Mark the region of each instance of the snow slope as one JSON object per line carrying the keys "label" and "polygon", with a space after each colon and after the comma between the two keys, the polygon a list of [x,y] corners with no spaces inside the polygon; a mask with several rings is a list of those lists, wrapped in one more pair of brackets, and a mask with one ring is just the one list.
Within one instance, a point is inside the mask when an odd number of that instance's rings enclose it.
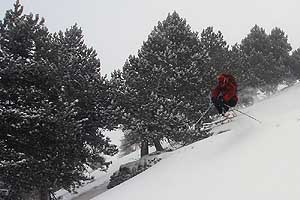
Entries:
{"label": "snow slope", "polygon": [[268,199],[277,200],[300,200],[300,194],[300,113],[300,84],[284,90],[272,97],[259,102],[252,106],[242,110],[262,121],[261,124],[239,113],[233,122],[217,127],[215,131],[230,130],[226,132],[206,139],[177,150],[154,166],[144,172],[120,185],[105,192],[92,199],[95,200],[155,200],[168,200],[196,199],[215,200],[223,199],[238,200]]}

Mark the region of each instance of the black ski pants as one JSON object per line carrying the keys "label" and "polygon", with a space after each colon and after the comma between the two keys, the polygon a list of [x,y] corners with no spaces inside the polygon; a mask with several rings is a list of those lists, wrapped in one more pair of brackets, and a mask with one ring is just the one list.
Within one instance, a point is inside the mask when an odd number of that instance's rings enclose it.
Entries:
{"label": "black ski pants", "polygon": [[237,103],[233,98],[231,99],[227,102],[225,102],[223,97],[221,95],[221,97],[213,99],[212,100],[213,103],[217,110],[219,114],[223,114],[227,112],[228,111],[230,107],[234,107]]}

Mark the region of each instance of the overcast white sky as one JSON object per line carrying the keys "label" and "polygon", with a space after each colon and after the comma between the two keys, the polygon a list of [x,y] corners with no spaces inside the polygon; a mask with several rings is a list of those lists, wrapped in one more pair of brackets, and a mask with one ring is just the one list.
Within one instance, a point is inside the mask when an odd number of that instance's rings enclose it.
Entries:
{"label": "overcast white sky", "polygon": [[[220,30],[223,34],[226,41],[231,45],[238,43],[249,33],[251,28],[256,24],[264,28],[269,33],[271,29],[276,26],[284,30],[294,50],[300,47],[300,24],[299,20],[300,14],[299,10],[300,4],[300,0],[201,0],[21,0],[25,13],[41,14],[46,20],[46,25],[52,33],[60,30],[64,30],[76,23],[82,28],[85,38],[86,44],[95,48],[101,61],[102,74],[110,74],[114,69],[121,68],[130,54],[135,54],[159,20],[160,21],[164,20],[169,12],[177,11],[181,17],[185,18],[193,31],[201,32],[205,28],[209,26],[213,26],[215,31]],[[15,0],[0,0],[0,19],[2,20],[6,10],[11,9]]]}

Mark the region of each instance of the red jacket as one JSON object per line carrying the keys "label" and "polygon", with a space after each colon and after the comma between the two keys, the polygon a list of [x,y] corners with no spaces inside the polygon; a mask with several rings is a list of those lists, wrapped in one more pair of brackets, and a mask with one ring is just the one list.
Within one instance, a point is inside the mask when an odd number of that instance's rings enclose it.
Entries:
{"label": "red jacket", "polygon": [[236,101],[236,102],[238,101],[237,92],[237,85],[225,79],[226,80],[225,82],[223,78],[221,82],[219,78],[219,82],[217,86],[213,89],[212,93],[212,97],[216,98],[220,96],[223,96],[225,102],[227,102],[231,100],[232,99]]}

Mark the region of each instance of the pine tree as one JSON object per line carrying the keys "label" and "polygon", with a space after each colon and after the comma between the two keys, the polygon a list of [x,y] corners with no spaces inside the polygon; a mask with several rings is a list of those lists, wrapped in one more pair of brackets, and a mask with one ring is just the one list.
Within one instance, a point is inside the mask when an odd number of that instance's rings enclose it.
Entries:
{"label": "pine tree", "polygon": [[126,86],[122,71],[120,70],[116,70],[111,73],[110,85],[111,87],[112,111],[113,113],[110,115],[114,116],[115,122],[115,124],[124,124],[128,117],[122,117],[127,114],[125,113],[124,108],[130,106],[130,100],[126,97],[128,92]]}
{"label": "pine tree", "polygon": [[165,138],[177,141],[182,141],[187,133],[188,124],[196,121],[202,110],[206,109],[208,99],[203,98],[203,94],[208,92],[202,77],[204,76],[203,61],[204,56],[197,33],[192,31],[186,20],[181,18],[175,11],[167,17],[163,22],[158,22],[158,24],[150,34],[146,42],[144,42],[137,56],[130,56],[123,69],[123,75],[126,86],[128,98],[131,102],[126,109],[126,113],[130,116],[131,122],[125,125],[125,129],[129,130],[144,144],[156,145],[159,149],[159,141]]}
{"label": "pine tree", "polygon": [[247,69],[249,68],[246,55],[243,52],[238,44],[236,44],[232,46],[229,52],[229,57],[228,61],[227,61],[229,65],[228,67],[231,74],[236,78],[239,88],[240,89],[247,88],[249,84],[253,78],[251,72]]}
{"label": "pine tree", "polygon": [[243,39],[241,44],[241,48],[247,57],[249,66],[249,70],[251,71],[255,78],[252,82],[252,86],[259,88],[268,92],[272,92],[276,90],[278,84],[282,82],[286,77],[290,77],[290,73],[288,57],[289,52],[291,49],[290,45],[287,41],[287,37],[283,31],[278,28],[273,29],[268,36],[264,29],[259,27],[260,26],[255,25],[245,39]]}
{"label": "pine tree", "polygon": [[253,80],[252,81],[250,86],[255,87],[261,87],[267,85],[268,83],[266,79],[267,74],[269,70],[268,68],[268,64],[267,57],[269,55],[270,49],[270,42],[266,33],[264,29],[259,27],[260,26],[255,25],[245,39],[242,40],[241,45],[241,49],[246,56],[248,61],[251,73],[255,79]]}
{"label": "pine tree", "polygon": [[207,77],[216,77],[221,73],[230,71],[229,68],[230,67],[227,62],[228,62],[228,46],[222,35],[221,30],[216,33],[214,32],[213,27],[209,27],[205,29],[204,29],[201,34],[201,43],[202,47],[206,54],[206,64],[208,69],[209,69],[208,73],[213,73]]}
{"label": "pine tree", "polygon": [[228,72],[234,76],[238,84],[238,88],[239,104],[242,105],[247,105],[252,104],[254,100],[253,97],[256,93],[255,89],[251,88],[252,82],[255,78],[255,76],[250,69],[247,57],[241,49],[239,44],[234,44],[236,45],[232,46],[229,52],[228,65]]}
{"label": "pine tree", "polygon": [[299,79],[300,77],[300,48],[296,49],[294,52],[293,50],[291,57],[290,55],[291,64],[291,68],[292,72],[297,79]]}
{"label": "pine tree", "polygon": [[245,39],[243,39],[241,44],[241,48],[247,57],[248,63],[250,68],[249,69],[253,75],[253,79],[250,86],[264,90],[268,87],[267,91],[273,90],[274,86],[272,78],[273,69],[273,62],[272,64],[273,57],[271,51],[270,53],[271,48],[271,44],[269,38],[264,29],[259,27],[260,26],[255,25]]}
{"label": "pine tree", "polygon": [[276,60],[285,59],[282,57],[287,57],[292,49],[290,44],[288,42],[288,37],[284,32],[284,31],[277,27],[276,27],[272,29],[270,34],[269,36],[271,44],[271,49],[274,56]]}
{"label": "pine tree", "polygon": [[0,179],[11,186],[10,199],[22,199],[27,193],[38,193],[39,199],[48,199],[48,191],[63,188],[70,189],[88,178],[85,173],[86,165],[97,166],[104,170],[107,166],[103,154],[112,155],[117,152],[115,146],[110,144],[110,140],[101,133],[101,129],[112,129],[115,125],[110,117],[110,86],[107,80],[100,75],[99,71],[100,63],[94,50],[85,46],[83,39],[82,32],[76,25],[67,31],[54,35],[50,34],[44,24],[44,20],[39,20],[38,16],[21,14],[23,9],[17,1],[14,10],[8,11],[3,21],[0,22],[0,125],[1,132],[0,137]]}
{"label": "pine tree", "polygon": [[226,41],[225,41],[221,32],[222,31],[214,32],[213,27],[208,27],[202,31],[200,40],[202,48],[203,55],[205,55],[202,59],[204,63],[203,72],[206,76],[203,76],[203,84],[204,82],[207,90],[203,93],[207,96],[210,96],[211,89],[217,84],[217,76],[222,73],[228,73],[233,74],[234,69],[232,69],[233,67],[229,61],[230,60],[229,56],[229,48]]}
{"label": "pine tree", "polygon": [[288,37],[284,32],[284,31],[279,28],[275,27],[275,28],[271,30],[269,37],[271,44],[271,51],[275,61],[274,65],[275,65],[277,81],[278,84],[285,80],[292,78],[292,76],[290,66],[289,54],[292,49],[291,45],[288,42]]}

